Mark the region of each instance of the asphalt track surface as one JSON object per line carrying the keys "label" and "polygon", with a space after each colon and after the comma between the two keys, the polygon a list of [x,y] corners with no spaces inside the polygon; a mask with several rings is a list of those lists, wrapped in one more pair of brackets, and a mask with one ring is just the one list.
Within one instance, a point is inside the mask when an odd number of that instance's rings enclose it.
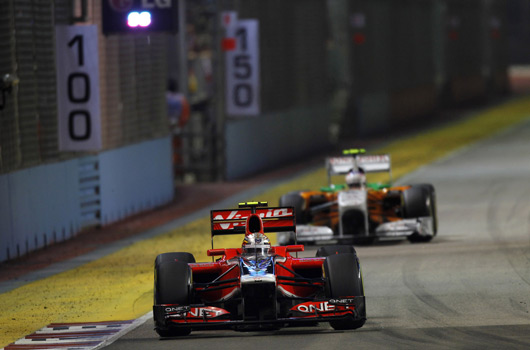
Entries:
{"label": "asphalt track surface", "polygon": [[[366,325],[359,330],[350,332],[335,332],[325,324],[309,329],[291,328],[271,333],[240,333],[231,331],[193,332],[189,338],[160,340],[152,329],[151,320],[108,347],[133,349],[196,348],[211,346],[220,349],[243,345],[258,348],[270,347],[325,348],[331,347],[389,348],[529,348],[530,318],[528,312],[529,272],[529,186],[526,179],[530,173],[529,140],[530,120],[492,139],[481,142],[408,175],[401,182],[431,182],[437,187],[440,222],[440,233],[432,243],[412,245],[405,241],[379,243],[372,246],[358,248],[364,273],[369,319]],[[526,102],[513,107],[502,108],[495,114],[472,123],[473,129],[489,124],[501,126],[497,121],[508,118],[516,111],[528,116],[529,107]],[[448,138],[459,139],[459,126],[441,135],[429,134],[425,152],[432,155]],[[420,153],[411,158],[408,150],[404,159],[394,158],[398,177],[411,170],[403,172],[412,158],[421,161],[425,157]],[[87,321],[111,320],[116,317],[78,314]],[[50,313],[49,322],[59,322],[60,313]],[[411,146],[417,149],[424,139],[413,138]],[[51,300],[43,296],[41,304],[50,307]],[[11,293],[18,304],[21,297],[19,293]],[[120,297],[120,303],[130,307],[128,301]],[[161,227],[150,233],[157,234],[167,228]],[[26,297],[28,305],[38,299]],[[482,132],[477,130],[477,134],[468,140],[479,137]],[[148,271],[148,280],[152,282],[152,272]],[[391,147],[388,151],[397,156],[395,149]],[[34,279],[44,278],[41,271]],[[151,291],[145,303],[150,305]],[[70,305],[60,297],[60,304]],[[117,319],[128,319],[132,316],[122,316]],[[109,250],[121,249],[118,245]]]}
{"label": "asphalt track surface", "polygon": [[[439,233],[431,243],[413,244],[403,240],[380,242],[370,246],[357,247],[363,270],[368,320],[363,328],[353,331],[335,331],[326,324],[310,328],[288,328],[273,332],[197,331],[184,338],[159,339],[150,320],[107,347],[110,350],[133,349],[231,349],[244,347],[254,349],[331,349],[336,348],[377,349],[529,349],[530,343],[530,121],[526,121],[492,138],[482,141],[420,169],[402,178],[399,183],[432,183],[436,187],[439,221]],[[306,253],[313,256],[315,249],[310,249]]]}

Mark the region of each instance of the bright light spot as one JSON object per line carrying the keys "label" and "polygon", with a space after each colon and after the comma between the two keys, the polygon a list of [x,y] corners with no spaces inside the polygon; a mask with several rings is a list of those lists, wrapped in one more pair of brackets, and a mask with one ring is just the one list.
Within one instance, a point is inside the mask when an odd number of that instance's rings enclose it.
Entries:
{"label": "bright light spot", "polygon": [[149,12],[146,11],[142,12],[130,12],[127,18],[127,23],[129,27],[146,27],[150,25],[151,23],[151,15]]}

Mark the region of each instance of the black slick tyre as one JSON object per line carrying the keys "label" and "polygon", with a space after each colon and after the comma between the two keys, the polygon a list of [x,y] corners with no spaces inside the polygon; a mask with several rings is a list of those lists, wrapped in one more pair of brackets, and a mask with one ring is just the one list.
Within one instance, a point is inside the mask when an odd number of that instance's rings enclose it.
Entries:
{"label": "black slick tyre", "polygon": [[328,246],[323,246],[318,249],[316,253],[316,257],[326,257],[332,255],[342,254],[353,253],[355,254],[355,250],[353,246],[349,245],[330,245]]}
{"label": "black slick tyre", "polygon": [[[167,255],[159,259],[160,254],[155,263],[154,298],[155,305],[166,304],[176,304],[185,306],[190,304],[191,296],[191,269],[186,262],[173,260],[171,255]],[[182,336],[187,335],[191,332],[191,328],[168,328],[165,321],[164,316],[155,312],[154,314],[155,328],[156,332],[162,337]],[[174,253],[165,253],[168,254],[176,254]]]}
{"label": "black slick tyre", "polygon": [[[330,254],[324,263],[324,269],[326,280],[326,297],[331,298],[358,297],[364,296],[364,291],[361,272],[358,260],[355,253]],[[362,327],[366,320],[366,311],[364,301],[357,311],[359,318],[349,318],[341,320],[330,321],[330,325],[336,330],[347,330],[356,329]]]}
{"label": "black slick tyre", "polygon": [[195,263],[195,259],[193,255],[193,254],[186,252],[169,252],[167,253],[163,253],[158,255],[155,260],[155,267],[160,264],[164,262],[171,261],[176,261],[188,263]]}
{"label": "black slick tyre", "polygon": [[428,216],[429,212],[427,205],[427,198],[428,194],[426,190],[423,186],[416,185],[412,185],[411,187],[403,192],[404,210],[405,218],[414,218]]}
{"label": "black slick tyre", "polygon": [[437,233],[438,226],[436,204],[436,193],[433,185],[429,184],[421,184],[417,185],[413,185],[403,193],[405,218],[431,217],[432,221],[432,235],[421,235],[416,232],[409,236],[408,240],[413,243],[422,242],[429,242]]}
{"label": "black slick tyre", "polygon": [[287,207],[291,206],[294,207],[296,222],[296,224],[307,224],[307,219],[305,214],[304,216],[303,206],[304,208],[304,198],[299,194],[301,193],[294,191],[296,192],[290,192],[280,197],[279,202],[279,207]]}

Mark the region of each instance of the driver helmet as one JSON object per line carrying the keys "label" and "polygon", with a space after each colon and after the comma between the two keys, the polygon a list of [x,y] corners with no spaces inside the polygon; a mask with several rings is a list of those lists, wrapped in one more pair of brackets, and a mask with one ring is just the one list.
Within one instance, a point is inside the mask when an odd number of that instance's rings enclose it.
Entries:
{"label": "driver helmet", "polygon": [[254,233],[250,234],[247,234],[244,239],[242,245],[242,254],[262,255],[266,255],[270,252],[271,246],[269,238],[265,235],[261,233]]}
{"label": "driver helmet", "polygon": [[366,177],[363,170],[360,168],[357,170],[351,169],[346,176],[345,180],[349,188],[359,188],[363,187],[366,183]]}

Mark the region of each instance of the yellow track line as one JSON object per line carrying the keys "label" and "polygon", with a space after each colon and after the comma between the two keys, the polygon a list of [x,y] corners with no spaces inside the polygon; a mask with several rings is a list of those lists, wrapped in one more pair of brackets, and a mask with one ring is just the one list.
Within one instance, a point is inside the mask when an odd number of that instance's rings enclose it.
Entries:
{"label": "yellow track line", "polygon": [[[157,254],[170,251],[187,251],[193,253],[198,261],[210,261],[205,253],[210,241],[210,229],[209,216],[157,237],[133,244],[105,257],[74,269],[31,283],[0,295],[0,348],[53,322],[84,322],[108,320],[120,320],[138,318],[152,309],[153,263]],[[507,127],[527,119],[530,114],[530,97],[517,99],[485,111],[465,120],[402,140],[396,141],[376,151],[391,153],[393,174],[397,178],[449,153],[461,147],[489,136]],[[326,174],[323,168],[272,189],[256,198],[247,199],[266,201],[274,205],[282,194],[292,190],[307,188],[317,188],[326,183]],[[240,246],[241,236],[222,236],[216,239],[216,246]]]}

